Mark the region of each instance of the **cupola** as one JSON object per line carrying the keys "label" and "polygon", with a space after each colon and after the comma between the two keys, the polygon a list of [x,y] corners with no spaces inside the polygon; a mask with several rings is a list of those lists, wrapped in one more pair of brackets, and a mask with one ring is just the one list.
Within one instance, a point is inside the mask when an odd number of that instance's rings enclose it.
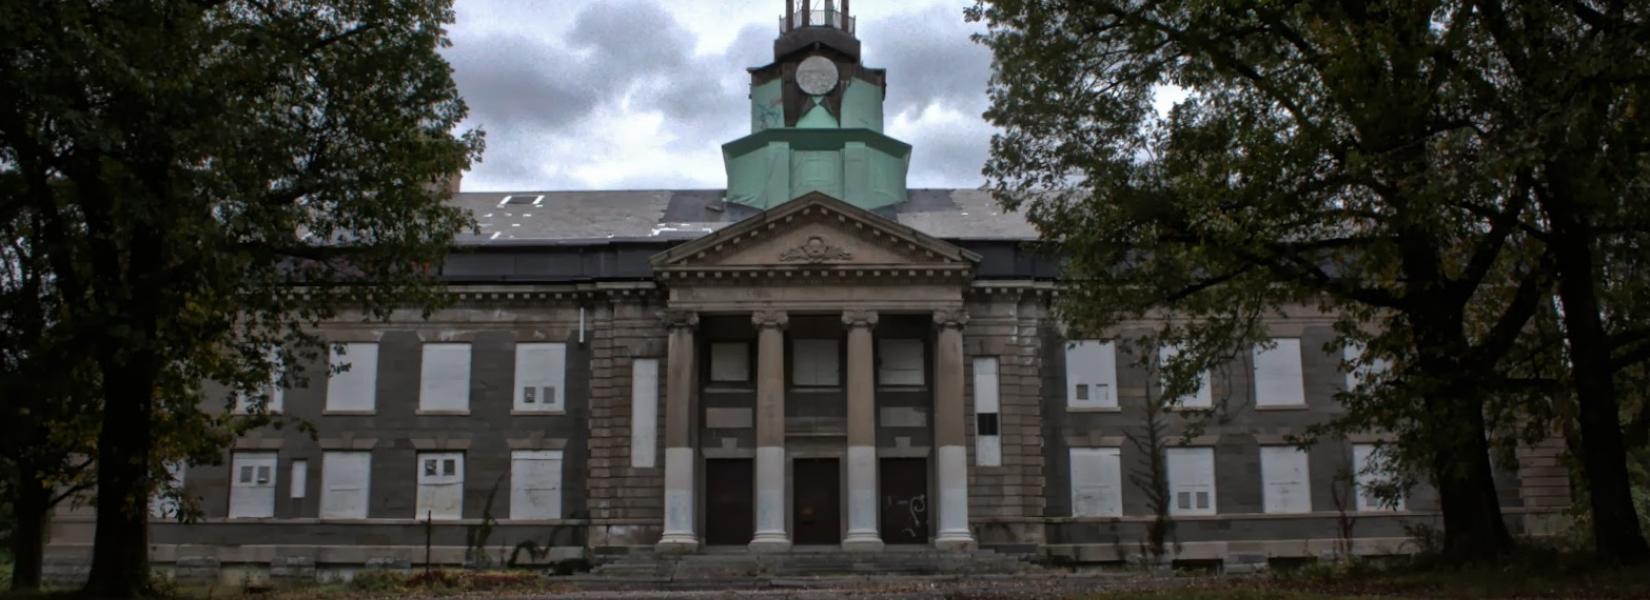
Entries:
{"label": "cupola", "polygon": [[771,64],[750,69],[751,134],[722,146],[728,179],[727,201],[767,209],[816,191],[869,210],[904,202],[911,146],[882,134],[886,71],[862,66],[855,19],[846,0],[786,0]]}

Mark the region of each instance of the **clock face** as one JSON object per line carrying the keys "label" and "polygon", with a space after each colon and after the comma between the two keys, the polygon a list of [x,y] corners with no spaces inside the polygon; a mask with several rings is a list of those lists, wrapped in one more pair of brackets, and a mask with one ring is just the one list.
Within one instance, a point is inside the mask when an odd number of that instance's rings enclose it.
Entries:
{"label": "clock face", "polygon": [[832,91],[838,83],[839,75],[836,65],[829,59],[819,56],[813,56],[802,61],[796,70],[796,80],[800,88],[807,94],[817,96],[826,94]]}

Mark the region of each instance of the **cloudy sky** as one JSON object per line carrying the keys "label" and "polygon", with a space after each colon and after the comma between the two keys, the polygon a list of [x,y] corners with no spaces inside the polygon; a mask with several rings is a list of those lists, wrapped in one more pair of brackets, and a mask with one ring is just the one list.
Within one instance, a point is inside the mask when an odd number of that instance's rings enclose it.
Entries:
{"label": "cloudy sky", "polygon": [[[457,20],[450,31],[454,46],[445,52],[472,113],[466,127],[479,127],[487,133],[486,155],[463,180],[464,191],[516,190],[721,188],[726,184],[719,145],[749,133],[747,67],[769,64],[784,0],[456,0]],[[855,0],[853,4],[866,65],[888,69],[886,133],[914,145],[911,187],[975,187],[981,184],[980,168],[986,158],[991,129],[980,116],[987,106],[985,87],[990,71],[990,52],[968,39],[981,25],[965,22],[962,13],[972,0]]]}

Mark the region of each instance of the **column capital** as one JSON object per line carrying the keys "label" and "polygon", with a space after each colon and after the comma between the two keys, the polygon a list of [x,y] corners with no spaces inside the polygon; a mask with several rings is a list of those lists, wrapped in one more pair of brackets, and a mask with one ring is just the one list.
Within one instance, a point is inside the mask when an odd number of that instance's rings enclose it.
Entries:
{"label": "column capital", "polygon": [[959,329],[965,326],[969,319],[968,313],[963,309],[958,308],[954,309],[946,309],[936,310],[933,315],[935,324],[943,328],[955,328]]}
{"label": "column capital", "polygon": [[788,315],[785,311],[761,310],[752,313],[752,321],[759,329],[764,328],[785,328],[788,324]]}
{"label": "column capital", "polygon": [[874,327],[878,321],[878,313],[870,310],[849,310],[843,312],[841,318],[843,323],[850,327]]}
{"label": "column capital", "polygon": [[696,328],[699,322],[699,316],[697,312],[677,309],[670,309],[658,313],[659,318],[663,321],[666,327],[670,329],[685,328]]}

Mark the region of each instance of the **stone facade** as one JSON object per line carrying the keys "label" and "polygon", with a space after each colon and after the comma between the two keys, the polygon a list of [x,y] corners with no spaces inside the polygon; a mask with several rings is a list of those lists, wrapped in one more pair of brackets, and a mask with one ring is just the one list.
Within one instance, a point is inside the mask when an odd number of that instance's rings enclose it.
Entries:
{"label": "stone facade", "polygon": [[[811,545],[888,559],[894,546],[924,546],[948,558],[981,547],[1057,561],[1136,561],[1154,511],[1134,477],[1153,462],[1137,444],[1152,376],[1128,346],[1117,343],[1104,406],[1067,396],[1072,383],[1102,367],[1067,365],[1067,349],[1096,341],[1068,339],[1052,309],[1060,286],[1059,258],[1038,253],[1035,228],[981,191],[904,189],[904,144],[880,134],[884,73],[862,66],[850,16],[819,21],[785,19],[773,63],[752,70],[753,134],[728,146],[730,190],[460,193],[451,202],[478,217],[479,235],[464,238],[440,271],[455,302],[427,318],[409,310],[375,322],[352,314],[321,325],[317,333],[334,343],[374,344],[375,359],[349,368],[376,378],[368,410],[328,410],[331,379],[321,358],[300,366],[312,381],[284,389],[282,416],[315,426],[259,429],[239,440],[216,463],[186,466],[182,490],[202,512],[194,523],[158,518],[152,524],[152,558],[180,579],[308,580],[375,568],[553,561],[657,552],[741,551],[764,557]],[[1410,528],[1437,525],[1434,494],[1412,489],[1398,511],[1356,505],[1351,473],[1357,452],[1381,436],[1323,441],[1296,457],[1291,510],[1268,512],[1262,454],[1342,411],[1334,396],[1348,385],[1330,318],[1296,307],[1267,324],[1273,335],[1298,344],[1298,405],[1257,407],[1256,366],[1243,356],[1211,373],[1212,422],[1194,438],[1179,440],[1209,458],[1195,513],[1175,516],[1170,559],[1223,561],[1253,571],[1270,558],[1408,552]],[[1570,496],[1559,444],[1526,449],[1496,480],[1518,531],[1544,533]],[[84,576],[93,523],[88,511],[67,509],[54,520],[47,574],[61,581]],[[430,344],[463,344],[468,370],[438,362],[439,383],[467,382],[462,409],[421,410]],[[370,456],[364,473],[323,484],[328,452]],[[365,511],[343,519],[322,510],[326,499],[364,494]],[[1112,331],[1109,340],[1131,339],[1156,324],[1142,321]],[[1186,413],[1169,413],[1167,435],[1183,439]],[[425,491],[460,509],[437,519]],[[209,387],[205,410],[226,410],[225,393]],[[813,60],[808,90],[795,81],[800,63]],[[516,369],[535,364],[530,382]]]}

